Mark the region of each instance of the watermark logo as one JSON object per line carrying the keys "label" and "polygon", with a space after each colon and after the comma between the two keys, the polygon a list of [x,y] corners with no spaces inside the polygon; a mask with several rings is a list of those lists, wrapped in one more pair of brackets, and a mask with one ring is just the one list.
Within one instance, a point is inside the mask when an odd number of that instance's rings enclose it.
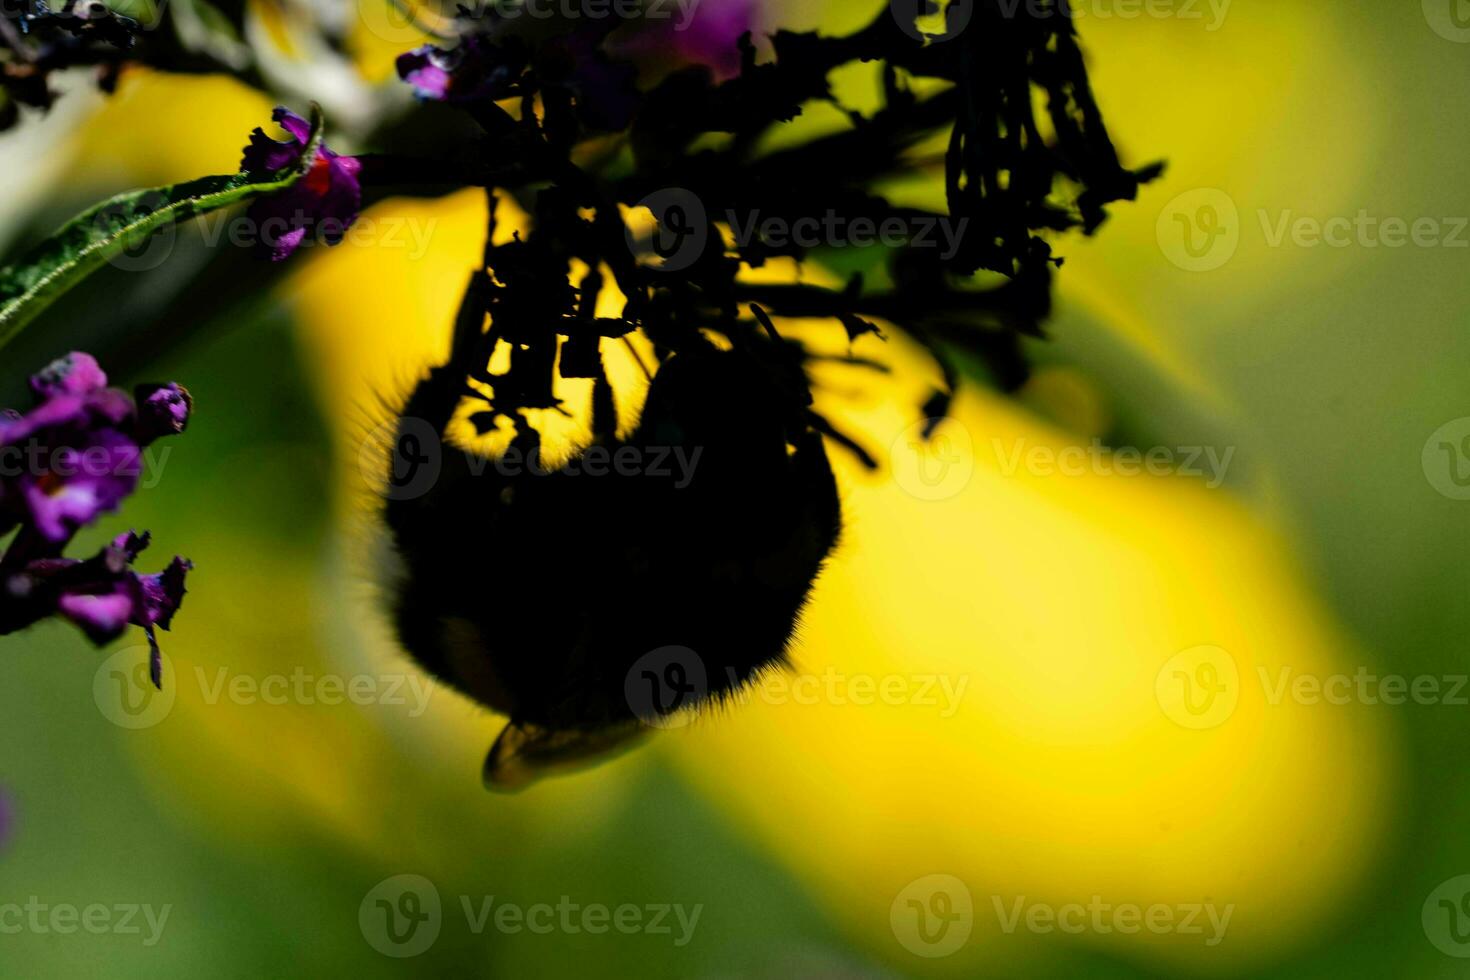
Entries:
{"label": "watermark logo", "polygon": [[1463,417],[1447,423],[1435,431],[1424,444],[1421,456],[1422,469],[1430,485],[1443,496],[1457,500],[1470,500],[1470,417]]}
{"label": "watermark logo", "polygon": [[1200,645],[1183,651],[1170,658],[1160,669],[1155,679],[1155,694],[1160,707],[1169,718],[1183,727],[1200,730],[1212,728],[1224,723],[1235,711],[1240,696],[1240,680],[1236,661],[1228,652],[1218,646]]}
{"label": "watermark logo", "polygon": [[1431,29],[1442,38],[1457,43],[1470,43],[1470,3],[1465,0],[1422,0],[1422,7],[1425,18]]}
{"label": "watermark logo", "polygon": [[678,271],[692,266],[704,252],[708,239],[710,225],[702,202],[696,194],[684,188],[674,187],[660,190],[646,196],[635,205],[634,209],[648,209],[656,224],[647,242],[635,239],[631,227],[627,233],[629,249],[634,256],[646,259],[650,250],[653,257],[650,267],[657,271]]}
{"label": "watermark logo", "polygon": [[[959,494],[970,483],[974,468],[973,441],[967,428],[955,419],[946,418],[941,420],[929,419],[917,422],[903,430],[890,446],[890,466],[895,480],[903,490],[916,498],[929,501],[946,500]],[[925,436],[931,425],[935,428]]]}
{"label": "watermark logo", "polygon": [[[443,462],[443,447],[438,431],[424,419],[405,417],[394,423],[384,423],[370,432],[360,446],[358,457],[359,470],[369,485],[382,486],[383,495],[390,500],[412,500],[423,496],[436,485],[441,475]],[[384,481],[385,462],[388,477]]]}
{"label": "watermark logo", "polygon": [[1445,880],[1431,892],[1424,902],[1421,913],[1422,926],[1428,940],[1445,955],[1457,958],[1470,958],[1470,873]]}
{"label": "watermark logo", "polygon": [[419,955],[428,950],[438,938],[442,924],[442,908],[439,894],[433,883],[421,875],[401,874],[384,880],[367,893],[359,907],[359,925],[365,939],[378,952],[394,958],[407,958]]}
{"label": "watermark logo", "polygon": [[974,914],[972,895],[963,881],[953,875],[931,874],[909,883],[895,898],[890,907],[890,925],[896,940],[910,952],[923,958],[939,958],[952,955],[966,944],[973,930]]}
{"label": "watermark logo", "polygon": [[649,726],[668,729],[683,727],[692,721],[695,713],[691,709],[702,701],[708,693],[708,683],[705,665],[696,652],[687,647],[672,645],[653,650],[638,659],[626,675],[624,692],[627,703],[639,719]]}
{"label": "watermark logo", "polygon": [[1202,272],[1216,270],[1229,262],[1238,248],[1241,232],[1239,212],[1232,198],[1220,189],[1203,188],[1186,192],[1171,200],[1160,213],[1156,228],[1157,241],[1165,256],[1178,267],[1193,272]]}
{"label": "watermark logo", "polygon": [[103,661],[94,674],[93,693],[95,703],[104,717],[119,727],[136,730],[150,728],[164,720],[172,710],[176,696],[176,682],[172,663],[167,654],[161,654],[163,685],[161,690],[154,686],[150,677],[150,649],[145,646],[135,646],[118,650]]}
{"label": "watermark logo", "polygon": [[412,5],[398,3],[393,0],[353,0],[352,5],[360,21],[370,34],[399,48],[408,48],[424,42],[424,28],[417,23]]}
{"label": "watermark logo", "polygon": [[921,42],[934,43],[950,40],[957,36],[969,25],[974,13],[974,0],[890,0],[890,10],[897,24],[904,33]]}
{"label": "watermark logo", "polygon": [[[163,225],[146,234],[131,233],[124,238],[123,248],[106,258],[109,264],[125,272],[147,272],[158,268],[173,254],[177,237],[176,224],[167,220]],[[122,228],[137,222],[169,205],[169,200],[162,192],[149,191],[132,201],[106,204],[97,210],[92,219],[99,233],[109,235]]]}

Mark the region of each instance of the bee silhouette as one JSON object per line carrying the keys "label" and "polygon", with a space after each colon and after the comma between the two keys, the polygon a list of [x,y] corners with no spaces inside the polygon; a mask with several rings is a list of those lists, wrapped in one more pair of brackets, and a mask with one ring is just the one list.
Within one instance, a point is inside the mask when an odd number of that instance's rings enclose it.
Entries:
{"label": "bee silhouette", "polygon": [[[821,434],[813,428],[807,379],[778,343],[755,337],[728,351],[698,343],[671,355],[654,372],[640,420],[626,439],[618,439],[613,389],[603,374],[593,383],[592,441],[558,469],[502,465],[513,451],[526,460],[540,449],[536,432],[523,425],[499,461],[450,444],[444,433],[466,390],[466,376],[488,362],[478,318],[461,321],[449,361],[417,386],[400,413],[392,461],[397,473],[417,464],[426,432],[443,443],[438,475],[424,492],[389,495],[384,516],[404,569],[391,587],[395,625],[403,646],[427,672],[510,720],[485,758],[483,778],[490,789],[516,789],[544,775],[596,762],[703,704],[721,701],[766,671],[780,667],[812,585],[840,536],[841,516],[837,489]],[[588,466],[594,456],[625,465]]]}

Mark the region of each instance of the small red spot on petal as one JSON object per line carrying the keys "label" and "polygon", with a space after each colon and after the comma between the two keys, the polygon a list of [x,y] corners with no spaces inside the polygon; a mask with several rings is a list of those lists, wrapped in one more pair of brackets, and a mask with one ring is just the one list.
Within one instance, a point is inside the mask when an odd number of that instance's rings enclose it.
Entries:
{"label": "small red spot on petal", "polygon": [[330,188],[330,164],[324,155],[318,154],[310,169],[303,179],[306,189],[318,196],[324,196]]}

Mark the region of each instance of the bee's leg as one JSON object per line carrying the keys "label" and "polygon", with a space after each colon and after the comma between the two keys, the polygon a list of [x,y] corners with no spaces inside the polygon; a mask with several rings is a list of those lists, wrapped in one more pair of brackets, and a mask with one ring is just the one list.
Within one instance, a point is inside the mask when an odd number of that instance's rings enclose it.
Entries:
{"label": "bee's leg", "polygon": [[813,548],[814,556],[819,563],[828,556],[840,537],[842,520],[840,498],[836,481],[822,434],[809,428],[800,439],[793,459],[804,491],[810,526],[816,533]]}
{"label": "bee's leg", "polygon": [[434,368],[415,387],[400,412],[387,460],[389,481],[385,517],[390,527],[401,536],[424,530],[419,525],[434,509],[431,502],[442,499],[443,489],[461,485],[468,477],[485,469],[474,457],[446,440],[447,429],[465,395],[472,394],[466,378],[482,373],[489,359],[491,336],[485,332],[485,310],[483,300],[484,272],[477,270],[471,277],[455,323],[450,358],[446,364]]}
{"label": "bee's leg", "polygon": [[491,338],[485,331],[485,309],[483,297],[484,271],[477,270],[471,275],[453,330],[450,358],[445,365],[431,369],[428,378],[418,384],[399,415],[405,420],[416,420],[414,428],[429,427],[442,437],[462,399],[471,392],[466,381],[471,377],[482,375],[489,360]]}
{"label": "bee's leg", "polygon": [[594,444],[608,445],[616,442],[618,419],[614,392],[604,370],[600,370],[595,382],[592,397],[591,427]]}

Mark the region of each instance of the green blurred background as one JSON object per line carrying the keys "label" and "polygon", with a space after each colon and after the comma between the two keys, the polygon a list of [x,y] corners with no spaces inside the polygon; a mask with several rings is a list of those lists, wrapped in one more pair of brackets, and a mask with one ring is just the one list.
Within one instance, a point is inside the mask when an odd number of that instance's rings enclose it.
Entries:
{"label": "green blurred background", "polygon": [[[474,244],[475,201],[385,202],[380,211],[437,220],[426,257],[345,246],[270,281],[182,234],[164,263],[143,273],[111,268],[57,307],[6,355],[6,403],[28,370],[67,348],[96,349],[120,381],[177,377],[199,401],[194,426],[173,446],[160,480],[92,536],[149,526],[158,552],[195,560],[190,596],[165,646],[178,690],[148,728],[122,728],[102,655],[60,623],[6,641],[0,708],[12,746],[0,770],[17,822],[0,856],[0,903],[170,905],[162,935],[0,933],[0,973],[7,977],[259,975],[707,976],[1463,975],[1470,947],[1444,941],[1435,889],[1470,871],[1470,706],[1269,703],[1256,671],[1462,677],[1468,670],[1470,503],[1441,493],[1421,454],[1435,430],[1470,415],[1469,254],[1453,218],[1470,215],[1464,144],[1470,117],[1470,33],[1456,29],[1456,3],[1349,5],[1318,0],[1150,5],[1091,1],[1078,19],[1100,101],[1127,162],[1167,158],[1170,170],[1089,239],[1063,239],[1058,312],[1035,379],[1013,404],[981,392],[960,406],[976,473],[952,501],[918,501],[891,480],[846,474],[850,537],[817,595],[797,660],[802,670],[961,674],[976,693],[952,720],[911,706],[753,705],[682,731],[609,766],[507,798],[484,795],[476,772],[496,723],[442,690],[415,714],[407,665],[369,615],[374,590],[361,581],[357,461],[361,363],[387,362],[371,384],[408,380],[435,349]],[[0,136],[37,185],[4,206],[11,245],[110,191],[231,169],[243,136],[270,104],[219,82],[140,78],[104,107],[78,95],[51,135]],[[1224,488],[1180,478],[1008,476],[995,440],[1086,446],[1096,436],[1117,447],[1230,447],[1236,455]],[[1113,903],[1229,903],[1235,911],[1224,939],[998,929],[994,903],[1085,903],[1095,894]],[[700,904],[691,941],[673,935],[472,930],[459,903]],[[1203,732],[1173,724],[1154,698],[1155,676],[1172,655],[1204,643],[1228,649],[1242,673],[1233,717]],[[403,873],[428,877],[444,904],[438,940],[413,959],[383,956],[358,918],[378,883]],[[949,957],[925,958],[904,944],[891,918],[902,890],[934,873],[958,876],[973,896],[974,933]],[[289,676],[398,678],[408,705],[210,701],[198,678]],[[1375,218],[1436,219],[1436,246],[1271,244],[1281,217],[1352,218],[1365,210]],[[1176,231],[1202,200],[1232,204],[1236,251],[1201,272],[1179,267]],[[834,2],[767,6],[770,25],[851,27],[872,9]],[[886,448],[901,427],[897,400],[891,418],[874,408],[866,434]],[[943,548],[953,549],[942,583],[913,581]],[[364,72],[382,72],[381,44],[363,43]],[[420,358],[408,358],[394,331],[413,333]]]}

